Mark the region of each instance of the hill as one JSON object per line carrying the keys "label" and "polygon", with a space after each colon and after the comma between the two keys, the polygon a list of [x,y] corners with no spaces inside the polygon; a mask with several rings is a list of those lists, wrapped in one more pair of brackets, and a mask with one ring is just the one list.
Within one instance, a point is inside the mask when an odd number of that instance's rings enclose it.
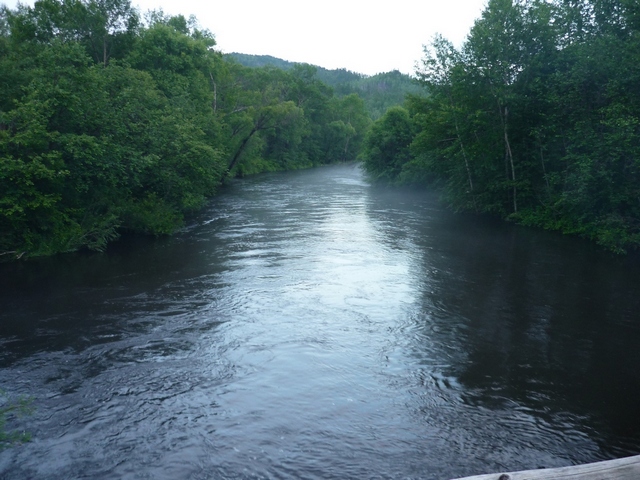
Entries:
{"label": "hill", "polygon": [[[389,107],[403,104],[406,94],[419,95],[424,95],[424,89],[416,83],[412,77],[396,70],[369,76],[344,69],[328,69],[313,65],[316,69],[316,76],[319,80],[333,88],[336,95],[343,96],[356,93],[362,97],[370,115],[374,120],[382,116]],[[268,55],[253,55],[234,52],[224,56],[235,61],[244,66],[258,68],[266,66],[270,66],[285,70],[292,69],[296,63],[285,60]]]}

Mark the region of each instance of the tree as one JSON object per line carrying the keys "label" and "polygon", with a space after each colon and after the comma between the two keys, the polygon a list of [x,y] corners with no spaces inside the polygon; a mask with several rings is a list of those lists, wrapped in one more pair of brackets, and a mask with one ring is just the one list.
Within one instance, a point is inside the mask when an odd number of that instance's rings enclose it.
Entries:
{"label": "tree", "polygon": [[106,66],[114,51],[118,50],[124,51],[131,43],[139,27],[139,16],[128,0],[37,0],[32,7],[22,7],[14,12],[9,12],[9,21],[12,33],[19,41],[34,42],[47,45],[56,40],[63,42],[78,42],[83,44],[95,61]]}
{"label": "tree", "polygon": [[[638,199],[640,139],[640,69],[640,44],[637,3],[624,0],[490,0],[459,52],[439,36],[427,50],[417,75],[430,96],[426,98],[410,97],[406,104],[415,134],[411,142],[410,159],[399,168],[394,155],[385,155],[379,145],[394,144],[375,124],[364,152],[366,166],[373,174],[395,182],[421,182],[439,185],[453,208],[489,212],[524,223],[584,235],[618,252],[640,242],[640,203]],[[398,140],[406,138],[404,133],[397,133]]]}
{"label": "tree", "polygon": [[392,182],[396,180],[404,165],[410,161],[411,157],[410,147],[414,134],[412,122],[408,111],[402,107],[392,107],[378,120],[374,123],[365,137],[362,156],[364,160],[364,166],[367,172],[377,181]]}
{"label": "tree", "polygon": [[181,226],[186,215],[203,205],[227,177],[262,171],[297,168],[354,157],[368,119],[358,98],[334,99],[332,90],[317,79],[314,67],[300,66],[289,72],[271,68],[249,69],[224,61],[210,32],[199,29],[196,19],[151,12],[147,26],[140,25],[137,13],[126,0],[38,0],[34,5],[0,9],[0,253],[3,258],[51,254],[84,248],[100,250],[124,231],[166,234]]}

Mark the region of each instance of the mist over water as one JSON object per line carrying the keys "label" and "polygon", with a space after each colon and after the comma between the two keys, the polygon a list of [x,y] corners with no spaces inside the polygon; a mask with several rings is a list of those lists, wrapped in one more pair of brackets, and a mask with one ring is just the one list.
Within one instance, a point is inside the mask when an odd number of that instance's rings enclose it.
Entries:
{"label": "mist over water", "polygon": [[580,240],[465,215],[455,215],[438,204],[436,195],[373,187],[366,182],[357,165],[341,165],[296,172],[261,175],[233,183],[178,235],[161,239],[130,238],[121,240],[104,254],[78,254],[0,265],[0,389],[34,397],[35,414],[12,425],[32,433],[33,442],[0,452],[1,479],[47,478],[264,479],[444,479],[494,471],[563,466],[640,453],[640,261],[637,256],[618,258]]}

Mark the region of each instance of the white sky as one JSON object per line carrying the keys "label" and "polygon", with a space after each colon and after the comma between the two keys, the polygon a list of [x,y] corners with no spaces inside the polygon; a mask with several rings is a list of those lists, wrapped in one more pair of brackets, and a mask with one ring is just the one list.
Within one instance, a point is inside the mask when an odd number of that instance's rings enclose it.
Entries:
{"label": "white sky", "polygon": [[[387,3],[358,0],[325,0],[321,2],[285,0],[132,0],[132,4],[138,6],[142,12],[160,8],[167,14],[195,15],[201,26],[214,32],[219,49],[225,53],[235,52],[269,55],[291,61],[308,63],[331,69],[342,68],[370,75],[396,69],[409,74],[414,73],[414,65],[422,56],[422,45],[429,43],[435,33],[440,33],[460,47],[474,22],[485,6],[486,0],[397,0]],[[13,9],[17,0],[0,0]],[[33,5],[33,0],[21,2]]]}

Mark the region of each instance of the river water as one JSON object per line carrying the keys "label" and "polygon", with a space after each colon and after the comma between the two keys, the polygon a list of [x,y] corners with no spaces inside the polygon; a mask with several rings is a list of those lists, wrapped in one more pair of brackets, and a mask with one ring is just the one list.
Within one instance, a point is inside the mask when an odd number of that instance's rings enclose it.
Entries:
{"label": "river water", "polygon": [[580,240],[446,211],[432,194],[377,188],[366,183],[357,165],[342,165],[297,172],[261,175],[234,183],[173,238],[130,238],[119,241],[104,254],[78,254],[0,265],[0,387],[13,395],[31,395],[36,412],[9,425],[32,433],[32,442],[0,452],[0,479],[132,478],[177,479],[442,479],[494,471],[563,466],[640,453],[640,261],[637,256],[616,257]]}

